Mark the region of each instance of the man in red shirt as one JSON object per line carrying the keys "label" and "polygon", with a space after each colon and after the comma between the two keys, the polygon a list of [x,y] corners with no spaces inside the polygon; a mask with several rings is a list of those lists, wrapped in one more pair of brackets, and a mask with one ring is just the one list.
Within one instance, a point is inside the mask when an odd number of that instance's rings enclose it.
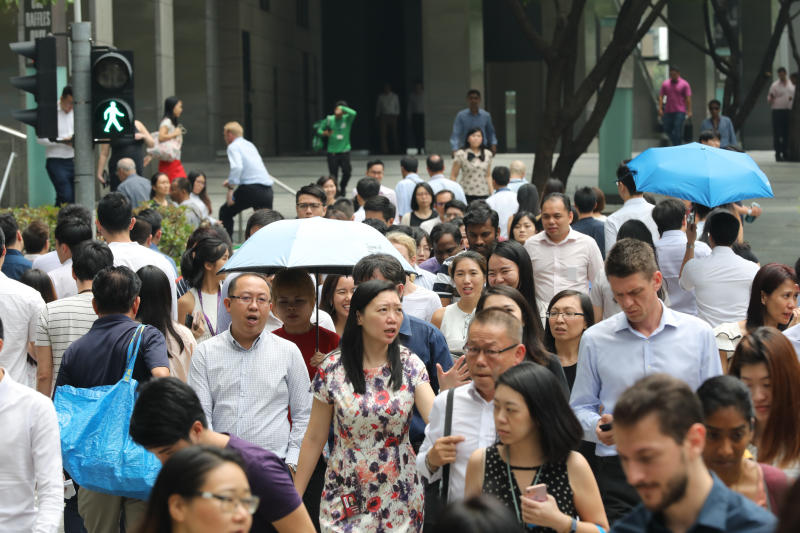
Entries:
{"label": "man in red shirt", "polygon": [[[687,81],[680,76],[679,68],[671,64],[669,71],[669,78],[662,83],[658,101],[658,113],[662,121],[664,131],[668,136],[672,145],[678,145],[682,143],[683,126],[686,118],[692,119],[691,87]],[[666,105],[664,102],[666,97]]]}

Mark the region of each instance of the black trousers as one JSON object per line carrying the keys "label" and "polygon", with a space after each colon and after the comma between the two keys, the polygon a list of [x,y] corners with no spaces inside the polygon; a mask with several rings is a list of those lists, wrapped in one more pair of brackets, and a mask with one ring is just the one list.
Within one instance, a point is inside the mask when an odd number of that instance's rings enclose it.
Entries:
{"label": "black trousers", "polygon": [[610,525],[627,514],[641,501],[637,492],[627,481],[618,456],[600,457],[596,457],[597,479],[603,503]]}
{"label": "black trousers", "polygon": [[788,153],[789,133],[791,109],[780,109],[778,110],[772,110],[773,142],[777,162],[778,161],[787,160],[789,155]]}
{"label": "black trousers", "polygon": [[258,209],[263,208],[273,209],[273,190],[271,186],[260,185],[256,184],[238,185],[233,195],[234,205],[223,204],[219,210],[219,218],[225,228],[231,237],[233,236],[234,217],[242,211],[248,208]]}
{"label": "black trousers", "polygon": [[416,113],[411,115],[411,123],[414,140],[414,144],[420,153],[424,152],[425,145],[424,114],[420,113]]}
{"label": "black trousers", "polygon": [[[328,153],[327,156],[328,166],[330,175],[336,177],[339,184],[339,196],[346,196],[347,192],[346,187],[351,175],[352,170],[350,158],[350,152],[332,153]],[[341,167],[342,172],[341,180],[338,180],[338,171]]]}

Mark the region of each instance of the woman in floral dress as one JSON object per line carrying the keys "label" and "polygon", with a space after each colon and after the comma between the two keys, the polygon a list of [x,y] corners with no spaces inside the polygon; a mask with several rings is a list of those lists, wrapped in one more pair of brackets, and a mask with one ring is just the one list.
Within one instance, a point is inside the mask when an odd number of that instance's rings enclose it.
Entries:
{"label": "woman in floral dress", "polygon": [[491,163],[493,156],[492,152],[484,146],[484,137],[480,128],[472,128],[467,133],[464,147],[455,152],[451,175],[451,179],[458,182],[462,187],[468,203],[476,199],[484,199],[492,194]]}
{"label": "woman in floral dress", "polygon": [[418,357],[399,345],[398,334],[403,319],[401,303],[393,283],[381,280],[373,280],[359,284],[354,293],[339,350],[332,352],[320,366],[312,384],[314,399],[310,421],[301,448],[295,480],[298,493],[303,494],[327,439],[330,425],[334,423],[335,443],[328,460],[320,513],[321,531],[343,532],[404,531],[422,531],[424,490],[416,472],[415,457],[409,438],[409,425],[415,405],[426,423],[434,398],[425,366]]}

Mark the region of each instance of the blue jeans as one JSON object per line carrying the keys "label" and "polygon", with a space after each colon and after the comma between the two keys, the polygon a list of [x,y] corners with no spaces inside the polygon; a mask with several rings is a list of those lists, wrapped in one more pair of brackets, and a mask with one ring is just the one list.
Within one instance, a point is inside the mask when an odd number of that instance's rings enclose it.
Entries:
{"label": "blue jeans", "polygon": [[676,146],[682,144],[683,128],[686,114],[682,112],[673,112],[671,113],[664,113],[662,121],[663,128],[670,140],[672,145]]}
{"label": "blue jeans", "polygon": [[55,189],[56,195],[55,205],[59,206],[65,203],[75,203],[74,188],[74,160],[65,158],[48,158],[46,161],[46,169],[50,179]]}

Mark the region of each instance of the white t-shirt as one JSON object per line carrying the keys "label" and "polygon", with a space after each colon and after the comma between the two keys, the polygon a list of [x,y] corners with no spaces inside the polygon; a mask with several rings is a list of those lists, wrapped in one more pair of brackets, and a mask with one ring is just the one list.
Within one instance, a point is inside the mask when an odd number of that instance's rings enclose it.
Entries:
{"label": "white t-shirt", "polygon": [[78,293],[76,281],[72,278],[72,259],[70,258],[57,268],[47,273],[54,287],[56,300],[76,295]]}
{"label": "white t-shirt", "polygon": [[32,268],[41,270],[45,272],[49,272],[57,268],[62,264],[59,259],[56,251],[51,251],[38,257],[32,262]]}
{"label": "white t-shirt", "polygon": [[142,246],[135,242],[112,242],[108,244],[112,252],[114,259],[114,266],[126,266],[130,268],[135,272],[144,266],[151,265],[160,269],[168,277],[172,299],[172,319],[177,321],[177,296],[174,269],[164,255],[149,248]]}
{"label": "white t-shirt", "polygon": [[424,321],[429,322],[434,312],[441,307],[441,301],[437,294],[430,290],[417,286],[417,289],[412,293],[408,293],[404,294],[402,304],[403,311],[409,315]]}

